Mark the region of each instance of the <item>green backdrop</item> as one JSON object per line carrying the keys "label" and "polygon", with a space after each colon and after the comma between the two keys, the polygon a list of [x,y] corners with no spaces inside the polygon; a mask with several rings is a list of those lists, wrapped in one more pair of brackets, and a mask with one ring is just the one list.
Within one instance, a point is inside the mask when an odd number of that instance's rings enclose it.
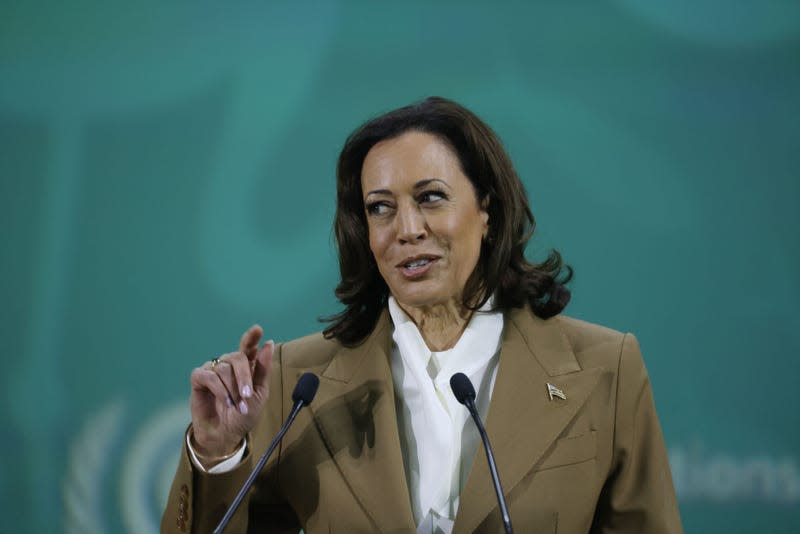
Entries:
{"label": "green backdrop", "polygon": [[671,457],[686,530],[691,533],[800,532],[800,362],[800,205],[800,5],[797,1],[619,1],[391,3],[307,2],[151,6],[72,3],[4,3],[0,9],[0,163],[2,400],[0,454],[0,532],[155,532],[188,417],[188,375],[194,366],[235,346],[241,331],[257,321],[278,341],[320,329],[317,317],[339,310],[332,293],[338,274],[331,237],[335,159],[348,132],[371,115],[435,94],[457,99],[486,119],[504,140],[526,185],[540,227],[528,251],[535,259],[556,246],[577,271],[568,314],[635,333],[642,343]]}

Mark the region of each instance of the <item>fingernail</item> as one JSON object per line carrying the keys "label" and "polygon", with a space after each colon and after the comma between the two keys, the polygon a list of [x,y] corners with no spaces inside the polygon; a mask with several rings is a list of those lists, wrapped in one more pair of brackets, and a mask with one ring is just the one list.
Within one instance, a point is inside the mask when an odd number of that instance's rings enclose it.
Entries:
{"label": "fingernail", "polygon": [[228,397],[227,396],[226,401],[228,407],[232,407],[233,405],[233,403],[230,397]]}
{"label": "fingernail", "polygon": [[242,396],[246,398],[250,398],[252,395],[252,391],[249,385],[245,385],[242,389]]}
{"label": "fingernail", "polygon": [[247,415],[248,413],[248,409],[247,405],[243,399],[242,401],[240,401],[238,406],[240,411],[243,415]]}
{"label": "fingernail", "polygon": [[265,345],[270,345],[274,347],[275,343],[274,340],[270,339],[271,340],[266,341]]}

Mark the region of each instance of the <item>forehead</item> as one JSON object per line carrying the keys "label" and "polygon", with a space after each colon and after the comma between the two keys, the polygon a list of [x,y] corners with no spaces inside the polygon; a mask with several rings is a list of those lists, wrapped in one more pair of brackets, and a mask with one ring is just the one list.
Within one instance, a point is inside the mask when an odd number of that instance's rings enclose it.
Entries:
{"label": "forehead", "polygon": [[392,185],[401,185],[407,181],[415,182],[419,180],[435,178],[446,180],[462,174],[457,156],[447,143],[436,136],[425,132],[411,131],[394,138],[382,141],[373,146],[364,159],[361,178],[365,191],[375,186],[388,187]]}

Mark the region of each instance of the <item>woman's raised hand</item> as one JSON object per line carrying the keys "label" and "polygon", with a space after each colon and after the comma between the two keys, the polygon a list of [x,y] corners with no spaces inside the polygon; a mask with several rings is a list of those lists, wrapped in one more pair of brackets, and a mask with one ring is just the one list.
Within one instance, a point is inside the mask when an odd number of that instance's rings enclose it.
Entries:
{"label": "woman's raised hand", "polygon": [[263,329],[255,324],[244,333],[241,339],[238,352],[225,354],[192,371],[191,382],[192,447],[203,460],[213,460],[226,457],[235,451],[249,431],[253,428],[268,397],[268,381],[271,360],[274,350],[274,342],[268,341],[259,349],[258,344],[263,334]]}

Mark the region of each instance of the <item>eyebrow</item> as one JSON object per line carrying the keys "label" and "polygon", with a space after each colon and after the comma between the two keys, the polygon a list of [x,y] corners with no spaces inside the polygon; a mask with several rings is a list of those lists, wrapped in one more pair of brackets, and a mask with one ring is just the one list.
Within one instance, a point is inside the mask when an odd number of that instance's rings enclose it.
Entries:
{"label": "eyebrow", "polygon": [[[442,180],[437,178],[432,178],[419,181],[413,185],[413,189],[418,190],[423,188],[431,184],[431,183],[438,182],[446,186],[448,185]],[[368,197],[371,195],[390,195],[393,193],[387,189],[377,189],[368,192],[364,197]]]}

